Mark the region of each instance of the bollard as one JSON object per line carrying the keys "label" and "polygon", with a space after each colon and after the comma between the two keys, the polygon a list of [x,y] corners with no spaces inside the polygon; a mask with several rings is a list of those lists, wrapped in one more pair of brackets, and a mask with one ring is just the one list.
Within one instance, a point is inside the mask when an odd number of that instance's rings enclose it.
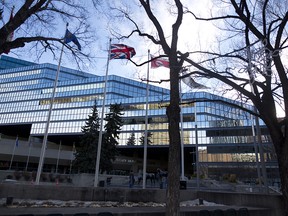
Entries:
{"label": "bollard", "polygon": [[120,196],[119,199],[119,204],[123,204],[124,203],[126,199],[125,200],[125,196]]}
{"label": "bollard", "polygon": [[7,207],[8,205],[12,205],[13,203],[13,197],[7,197],[6,199],[6,203]]}
{"label": "bollard", "polygon": [[204,203],[203,204],[203,199],[201,198],[199,198],[199,205],[203,205]]}
{"label": "bollard", "polygon": [[101,180],[100,182],[99,180],[99,187],[104,187],[105,185],[105,181]]}
{"label": "bollard", "polygon": [[187,188],[187,182],[185,181],[180,181],[180,189],[182,190],[186,190]]}

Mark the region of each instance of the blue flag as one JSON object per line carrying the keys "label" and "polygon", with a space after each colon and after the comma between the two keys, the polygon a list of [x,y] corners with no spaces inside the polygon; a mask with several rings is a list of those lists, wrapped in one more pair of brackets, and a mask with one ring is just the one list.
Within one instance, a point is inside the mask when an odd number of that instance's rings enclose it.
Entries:
{"label": "blue flag", "polygon": [[68,43],[72,41],[76,46],[77,44],[78,49],[81,50],[81,46],[78,40],[74,34],[72,34],[67,28],[66,33],[64,39],[64,43]]}

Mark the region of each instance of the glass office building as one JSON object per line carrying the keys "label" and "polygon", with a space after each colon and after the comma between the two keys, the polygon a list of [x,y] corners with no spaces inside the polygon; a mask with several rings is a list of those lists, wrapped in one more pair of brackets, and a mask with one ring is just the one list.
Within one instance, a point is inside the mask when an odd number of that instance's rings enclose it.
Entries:
{"label": "glass office building", "polygon": [[[277,178],[277,161],[268,132],[262,121],[257,131],[254,126],[256,121],[248,113],[232,105],[244,106],[248,109],[254,109],[249,105],[245,105],[226,98],[205,92],[190,92],[182,95],[182,103],[181,107],[183,120],[181,124],[184,148],[185,176],[192,176],[196,169],[195,162],[196,146],[199,154],[199,172],[203,177],[220,178],[225,174],[235,173],[241,179],[257,178],[257,170],[265,168],[269,179]],[[8,163],[17,168],[28,166],[32,168],[37,167],[51,99],[57,67],[51,64],[37,64],[1,55],[0,60],[1,107],[0,118],[0,131],[1,135],[0,146],[0,169],[6,169]],[[169,141],[166,108],[169,102],[169,90],[153,85],[149,86],[148,108],[146,105],[146,83],[114,75],[108,75],[105,112],[107,112],[110,104],[121,103],[124,109],[124,124],[121,131],[118,148],[121,154],[115,162],[115,169],[124,169],[129,170],[133,166],[137,169],[142,168],[143,146],[140,141],[145,129],[146,108],[148,110],[148,130],[151,142],[148,148],[148,156],[147,170],[154,170],[158,167],[167,168],[168,148]],[[44,168],[48,170],[56,164],[67,169],[73,159],[73,144],[78,144],[82,129],[93,105],[97,101],[99,116],[101,116],[101,108],[103,100],[105,77],[91,74],[67,68],[61,67],[48,133],[48,144]],[[135,135],[135,145],[131,146],[127,145],[131,134]],[[261,146],[257,140],[257,133],[253,133],[254,129],[261,138]],[[265,166],[261,166],[260,160],[261,159]],[[13,161],[10,159],[13,154]]]}

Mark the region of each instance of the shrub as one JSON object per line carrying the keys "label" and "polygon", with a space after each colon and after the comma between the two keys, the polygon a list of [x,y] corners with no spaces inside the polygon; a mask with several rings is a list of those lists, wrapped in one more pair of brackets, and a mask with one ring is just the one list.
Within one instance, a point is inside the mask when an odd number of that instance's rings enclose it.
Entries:
{"label": "shrub", "polygon": [[255,184],[258,184],[256,185],[261,184],[263,183],[263,182],[261,177],[256,179]]}
{"label": "shrub", "polygon": [[228,174],[223,174],[223,180],[229,180],[230,175]]}
{"label": "shrub", "polygon": [[13,179],[13,176],[12,175],[8,175],[7,174],[6,179]]}
{"label": "shrub", "polygon": [[205,174],[201,174],[200,177],[200,179],[205,179],[206,178]]}
{"label": "shrub", "polygon": [[34,170],[31,174],[33,180],[37,179],[36,178],[37,173],[36,173]]}
{"label": "shrub", "polygon": [[51,182],[55,182],[56,178],[54,174],[52,173],[50,173],[49,176],[49,178]]}
{"label": "shrub", "polygon": [[16,180],[20,180],[21,176],[22,178],[22,173],[19,171],[15,171],[14,174],[14,176]]}
{"label": "shrub", "polygon": [[57,178],[60,183],[64,182],[65,179],[63,175],[58,175]]}
{"label": "shrub", "polygon": [[24,172],[23,175],[25,180],[28,181],[29,181],[31,177],[31,173],[29,172]]}
{"label": "shrub", "polygon": [[237,177],[236,179],[236,174],[230,174],[229,178],[229,182],[234,183],[236,183]]}
{"label": "shrub", "polygon": [[45,181],[43,182],[47,181],[48,178],[46,173],[41,173],[41,177],[42,181]]}
{"label": "shrub", "polygon": [[69,176],[68,175],[66,179],[68,183],[72,183],[72,178]]}

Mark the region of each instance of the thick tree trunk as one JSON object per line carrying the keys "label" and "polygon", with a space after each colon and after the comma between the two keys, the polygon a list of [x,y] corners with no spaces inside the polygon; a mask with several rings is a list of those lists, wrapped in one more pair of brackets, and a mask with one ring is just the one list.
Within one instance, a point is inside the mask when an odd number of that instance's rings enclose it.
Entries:
{"label": "thick tree trunk", "polygon": [[288,139],[286,139],[279,145],[282,146],[282,147],[280,152],[275,152],[277,153],[279,170],[281,182],[281,190],[283,197],[282,203],[284,214],[286,216],[288,216],[288,174],[287,176],[288,170]]}
{"label": "thick tree trunk", "polygon": [[179,203],[180,197],[180,193],[179,189],[180,187],[180,163],[179,165],[180,159],[180,146],[179,121],[179,117],[180,111],[179,106],[170,104],[167,109],[167,113],[169,120],[169,137],[170,141],[169,150],[168,175],[168,182],[166,206],[166,216],[178,216],[180,209]]}
{"label": "thick tree trunk", "polygon": [[166,206],[166,216],[179,216],[180,212],[180,151],[180,129],[179,125],[180,119],[180,109],[179,104],[180,100],[179,93],[179,70],[170,70],[170,86],[171,90],[170,97],[170,104],[167,108],[167,113],[169,125],[169,148],[168,171],[168,182]]}
{"label": "thick tree trunk", "polygon": [[288,129],[287,127],[288,125],[286,120],[281,129],[281,124],[280,124],[276,121],[277,117],[271,118],[272,114],[270,113],[269,113],[269,107],[267,103],[266,109],[268,109],[268,110],[262,110],[262,115],[264,122],[265,120],[266,125],[269,129],[269,131],[274,147],[277,157],[278,162],[279,172],[281,183],[281,189],[283,200],[282,207],[284,214],[282,215],[288,216],[288,204],[287,206],[288,200],[288,174],[287,176],[288,170],[288,138],[284,135],[288,133]]}

